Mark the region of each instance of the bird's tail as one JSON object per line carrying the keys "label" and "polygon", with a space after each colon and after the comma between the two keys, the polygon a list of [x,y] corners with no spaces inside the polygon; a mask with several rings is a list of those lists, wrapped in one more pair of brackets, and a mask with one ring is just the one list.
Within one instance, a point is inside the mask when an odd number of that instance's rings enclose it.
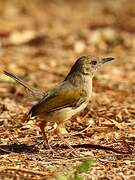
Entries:
{"label": "bird's tail", "polygon": [[33,97],[34,97],[35,100],[38,100],[42,98],[44,94],[43,92],[37,89],[33,88],[26,83],[21,79],[15,75],[6,71],[4,71],[4,74],[12,78],[18,82],[20,84],[27,89],[29,94]]}

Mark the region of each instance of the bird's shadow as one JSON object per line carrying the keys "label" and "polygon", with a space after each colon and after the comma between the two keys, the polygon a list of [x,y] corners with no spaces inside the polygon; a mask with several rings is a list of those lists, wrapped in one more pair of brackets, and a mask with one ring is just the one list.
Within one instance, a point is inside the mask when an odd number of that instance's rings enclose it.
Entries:
{"label": "bird's shadow", "polygon": [[9,154],[13,152],[16,153],[33,153],[38,151],[35,145],[31,145],[21,144],[14,143],[12,144],[4,145],[0,145],[0,155],[7,154]]}
{"label": "bird's shadow", "polygon": [[[13,143],[13,144],[4,145],[0,145],[0,155],[14,153],[35,153],[39,152],[39,150],[37,146],[38,145],[40,144],[37,143],[32,145],[22,144]],[[126,143],[126,147],[120,147],[118,148],[110,146],[106,146],[95,144],[75,144],[77,145],[72,145],[72,147],[76,149],[81,148],[88,149],[86,150],[95,149],[107,151],[111,151],[115,153],[126,154],[130,154],[135,153],[134,150],[133,152],[130,146],[128,146],[128,148]],[[65,149],[69,148],[65,145],[54,144],[56,145],[52,147],[53,149],[58,148]],[[43,148],[47,149],[49,148],[45,147]]]}

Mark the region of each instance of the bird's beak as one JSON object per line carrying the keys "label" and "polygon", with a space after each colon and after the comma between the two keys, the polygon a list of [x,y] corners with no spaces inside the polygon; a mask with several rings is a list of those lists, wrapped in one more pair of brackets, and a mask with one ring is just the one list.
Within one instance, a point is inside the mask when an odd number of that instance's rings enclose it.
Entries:
{"label": "bird's beak", "polygon": [[110,61],[114,60],[114,58],[112,57],[108,57],[106,58],[102,58],[100,62],[101,63],[103,64]]}
{"label": "bird's beak", "polygon": [[100,59],[97,65],[97,69],[98,68],[103,64],[110,61],[114,60],[114,58],[112,57],[108,57]]}

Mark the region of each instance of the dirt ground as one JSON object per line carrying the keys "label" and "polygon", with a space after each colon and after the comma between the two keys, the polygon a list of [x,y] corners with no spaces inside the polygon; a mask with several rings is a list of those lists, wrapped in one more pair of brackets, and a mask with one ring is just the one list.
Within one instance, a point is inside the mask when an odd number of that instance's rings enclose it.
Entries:
{"label": "dirt ground", "polygon": [[[0,0],[0,5],[0,179],[55,179],[58,173],[68,174],[72,173],[74,167],[85,159],[93,160],[94,164],[85,175],[85,179],[100,180],[135,180],[135,10],[135,4],[134,0],[88,0],[70,1],[62,0],[42,1],[44,0],[26,1],[8,0],[4,1]],[[71,137],[65,137],[74,147],[80,154],[80,157],[74,157],[69,150],[59,138],[51,134],[49,125],[48,128],[50,142],[56,153],[53,155],[48,149],[43,147],[43,142],[39,127],[36,124],[36,120],[34,119],[27,122],[23,122],[33,102],[25,92],[24,88],[2,74],[4,69],[17,75],[34,87],[44,90],[46,90],[63,80],[75,60],[82,55],[87,55],[103,57],[111,56],[115,57],[115,61],[107,64],[98,71],[93,81],[93,95],[87,111],[87,116],[81,115],[70,121],[65,124]],[[79,134],[73,135],[75,133]]]}

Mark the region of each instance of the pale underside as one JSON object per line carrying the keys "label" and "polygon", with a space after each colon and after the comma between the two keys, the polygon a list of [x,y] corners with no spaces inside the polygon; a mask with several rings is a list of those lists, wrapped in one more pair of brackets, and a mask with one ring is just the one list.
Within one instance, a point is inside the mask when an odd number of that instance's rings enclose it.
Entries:
{"label": "pale underside", "polygon": [[64,122],[70,119],[74,116],[83,111],[86,107],[88,103],[88,101],[85,102],[75,109],[74,109],[71,107],[64,108],[53,112],[51,112],[47,114],[42,114],[42,118],[46,118],[44,119],[48,122],[52,122],[50,123],[56,122],[57,124],[61,124],[59,123]]}

